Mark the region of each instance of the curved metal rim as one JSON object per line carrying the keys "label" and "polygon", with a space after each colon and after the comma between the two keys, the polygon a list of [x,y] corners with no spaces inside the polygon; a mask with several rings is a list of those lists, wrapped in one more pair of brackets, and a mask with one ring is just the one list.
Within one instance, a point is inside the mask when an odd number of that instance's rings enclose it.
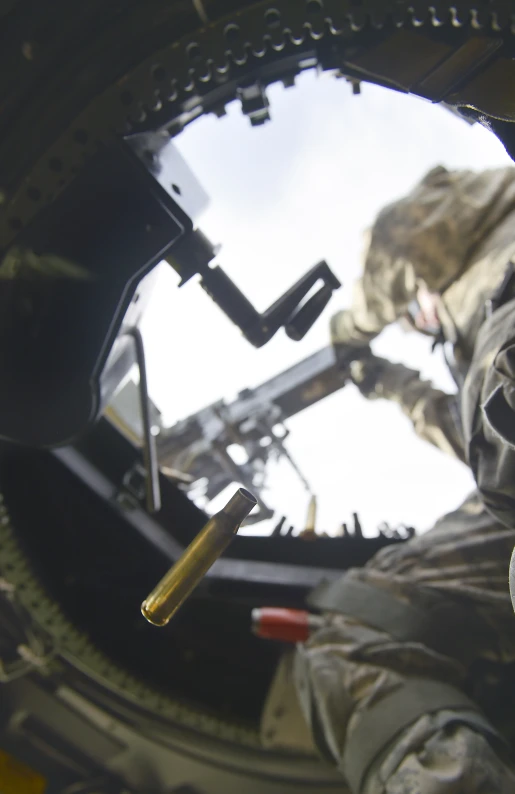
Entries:
{"label": "curved metal rim", "polygon": [[[253,63],[259,72],[266,62],[281,61],[284,57],[309,46],[313,47],[329,37],[340,43],[351,41],[354,45],[365,36],[407,28],[420,31],[425,24],[434,35],[483,30],[491,37],[512,36],[511,18],[501,0],[485,5],[479,0],[463,4],[458,11],[452,0],[414,4],[389,0],[361,0],[357,5],[350,0],[277,0],[272,4],[267,0],[261,1],[172,42],[146,58],[102,92],[82,110],[43,153],[30,171],[18,176],[17,185],[3,188],[4,203],[0,208],[0,241],[6,247],[29,221],[59,194],[101,146],[116,136],[139,131],[148,116],[157,124],[179,120],[178,130],[204,112],[209,104],[209,93],[222,94],[221,103],[234,96],[239,80]],[[36,118],[27,111],[12,128],[2,145],[5,172],[24,148],[24,134],[35,129]],[[35,138],[48,139],[58,113],[48,113],[48,104],[37,118],[39,124],[37,137],[32,135],[32,152]],[[79,87],[88,83],[88,71],[84,68],[76,74],[75,83]],[[58,94],[59,80],[53,90]],[[49,86],[48,102],[53,95]],[[59,104],[66,105],[64,97]]]}
{"label": "curved metal rim", "polygon": [[[279,62],[282,53],[289,52],[285,39],[287,34],[289,44],[300,48],[308,41],[319,42],[328,28],[333,35],[344,30],[350,37],[357,36],[371,21],[378,30],[388,14],[402,14],[401,24],[419,25],[417,14],[406,4],[401,13],[397,3],[384,2],[380,12],[369,2],[351,6],[346,0],[326,0],[325,7],[338,11],[339,21],[324,11],[319,18],[299,25],[294,22],[275,30],[270,24],[270,11],[298,20],[299,3],[295,0],[280,0],[272,6],[267,2],[260,2],[234,16],[212,24],[200,31],[197,37],[188,36],[148,58],[114,85],[110,87],[85,109],[41,157],[31,173],[24,176],[23,184],[2,207],[3,217],[0,221],[0,241],[8,243],[17,231],[8,223],[25,207],[22,213],[28,220],[40,210],[41,203],[27,195],[32,190],[37,190],[41,179],[48,181],[49,161],[69,156],[65,169],[54,173],[54,190],[44,194],[44,199],[51,201],[96,150],[97,145],[116,135],[136,130],[138,121],[127,124],[127,104],[122,98],[129,90],[141,99],[127,103],[139,113],[159,113],[158,102],[150,109],[153,98],[161,99],[156,93],[156,63],[163,61],[165,70],[177,76],[168,82],[178,95],[165,99],[177,111],[169,113],[169,121],[182,116],[185,123],[199,115],[209,103],[209,92],[206,88],[233,75],[227,94],[231,95],[249,57],[259,67],[267,53]],[[58,605],[51,601],[35,577],[17,544],[5,510],[0,516],[0,534],[3,552],[0,567],[8,580],[13,579],[24,605],[61,645],[64,653],[68,641],[75,647],[73,655],[90,665],[88,675],[95,679],[95,667],[104,669],[103,678],[113,677],[109,685],[129,702],[134,698],[143,708],[204,734],[259,751],[258,733],[227,724],[175,702],[144,686],[116,666],[66,621]],[[253,24],[257,31],[252,33],[250,46],[243,48],[227,44],[230,30],[253,30]],[[196,46],[212,54],[191,65]],[[199,86],[200,100],[189,112],[185,110],[188,98],[192,99]],[[86,130],[88,139],[83,143],[77,143],[76,130]],[[494,7],[484,23],[490,30],[494,24],[495,11]],[[295,761],[300,776],[304,775],[302,758]],[[218,41],[218,50],[209,44]],[[467,14],[467,25],[473,17]]]}

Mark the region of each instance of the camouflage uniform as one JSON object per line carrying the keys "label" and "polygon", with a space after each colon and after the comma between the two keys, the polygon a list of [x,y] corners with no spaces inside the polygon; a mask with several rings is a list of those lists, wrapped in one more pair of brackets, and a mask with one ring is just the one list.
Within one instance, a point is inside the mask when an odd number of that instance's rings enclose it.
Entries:
{"label": "camouflage uniform", "polygon": [[358,360],[351,363],[351,377],[363,395],[372,400],[382,398],[390,400],[400,405],[404,413],[410,420],[417,435],[423,440],[432,444],[445,453],[457,458],[463,462],[466,461],[458,395],[446,393],[433,387],[431,383],[420,378],[420,373],[401,364],[392,362],[375,356],[367,356],[366,360]]}
{"label": "camouflage uniform", "polygon": [[515,528],[515,298],[496,310],[483,325],[478,335],[474,356],[466,379],[462,397],[462,416],[469,461],[484,502],[488,508],[502,523],[511,528]]}
{"label": "camouflage uniform", "polygon": [[[477,174],[469,171],[451,172],[438,166],[427,174],[408,196],[387,207],[380,213],[372,230],[362,278],[356,284],[351,308],[338,313],[331,320],[331,341],[337,346],[364,346],[388,324],[408,315],[410,306],[422,289],[432,294],[444,337],[453,347],[456,380],[462,387],[473,358],[475,375],[468,378],[468,396],[462,388],[468,417],[475,411],[475,428],[466,428],[468,450],[465,456],[456,422],[456,398],[433,389],[429,383],[417,382],[418,373],[398,365],[384,363],[381,375],[386,382],[383,388],[379,377],[367,396],[383,396],[397,401],[412,420],[418,435],[463,459],[468,455],[481,490],[487,497],[493,488],[498,492],[506,487],[510,493],[510,522],[515,523],[515,457],[503,474],[501,468],[514,453],[504,449],[504,443],[492,429],[478,430],[480,424],[487,421],[478,405],[488,397],[488,389],[498,383],[498,373],[492,371],[482,392],[473,389],[478,377],[485,378],[486,370],[480,354],[474,355],[477,337],[486,318],[485,305],[501,284],[509,264],[515,257],[515,168],[506,168],[487,171]],[[493,356],[494,338],[502,345],[499,319],[490,329],[490,343],[483,342]],[[504,379],[515,386],[515,379],[505,374]],[[484,441],[496,450],[489,455]],[[504,500],[499,492],[494,500]]]}
{"label": "camouflage uniform", "polygon": [[515,168],[506,168],[486,171],[479,174],[470,171],[450,172],[440,166],[428,173],[409,195],[382,210],[373,227],[365,259],[363,276],[356,284],[351,308],[338,313],[331,319],[331,336],[334,344],[361,346],[370,342],[383,328],[408,314],[410,304],[416,299],[419,288],[423,286],[438,297],[439,318],[447,339],[454,343],[459,363],[470,363],[476,334],[484,318],[484,301],[502,280],[508,262],[515,251]]}
{"label": "camouflage uniform", "polygon": [[[503,794],[515,792],[515,770],[509,754],[481,725],[475,725],[466,706],[452,705],[453,694],[440,698],[438,687],[450,686],[449,692],[465,691],[503,735],[513,732],[513,698],[510,687],[503,685],[503,674],[515,660],[515,635],[513,613],[507,586],[507,562],[515,541],[515,531],[494,522],[475,494],[456,511],[444,517],[424,536],[381,550],[365,568],[349,570],[341,580],[372,587],[377,596],[374,616],[365,622],[342,603],[341,614],[327,613],[326,624],[296,651],[295,670],[297,689],[304,713],[321,753],[337,764],[355,794]],[[462,620],[441,625],[440,642],[437,648],[417,637],[416,622],[406,637],[387,614],[389,601],[425,616],[435,595],[443,607],[457,606],[466,612],[466,627]],[[401,713],[412,710],[417,691],[434,688],[437,696],[412,720]],[[360,774],[356,775],[356,756],[364,751],[372,753]],[[380,627],[389,621],[393,632]]]}

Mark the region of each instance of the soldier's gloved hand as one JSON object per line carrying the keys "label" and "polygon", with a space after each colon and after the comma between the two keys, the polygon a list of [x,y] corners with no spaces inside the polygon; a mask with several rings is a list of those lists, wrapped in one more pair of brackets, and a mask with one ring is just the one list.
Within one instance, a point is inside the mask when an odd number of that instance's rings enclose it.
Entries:
{"label": "soldier's gloved hand", "polygon": [[390,362],[387,360],[376,356],[369,350],[369,354],[351,362],[349,370],[351,380],[359,389],[362,394],[369,399],[382,396],[381,383],[386,370]]}
{"label": "soldier's gloved hand", "polygon": [[350,367],[353,361],[355,361],[367,355],[367,351],[371,351],[369,347],[357,347],[344,344],[333,344],[333,349],[335,353],[336,359],[339,369],[347,375],[350,375]]}
{"label": "soldier's gloved hand", "polygon": [[373,356],[369,345],[357,347],[353,345],[333,344],[333,349],[335,352],[338,367],[345,380],[350,380],[354,383],[354,378],[352,374],[352,368],[360,362],[366,361],[369,357]]}
{"label": "soldier's gloved hand", "polygon": [[348,310],[341,310],[331,317],[329,326],[331,342],[336,355],[337,362],[341,371],[348,372],[351,362],[370,355],[369,340],[364,338],[357,338],[353,326],[353,320],[352,313]]}

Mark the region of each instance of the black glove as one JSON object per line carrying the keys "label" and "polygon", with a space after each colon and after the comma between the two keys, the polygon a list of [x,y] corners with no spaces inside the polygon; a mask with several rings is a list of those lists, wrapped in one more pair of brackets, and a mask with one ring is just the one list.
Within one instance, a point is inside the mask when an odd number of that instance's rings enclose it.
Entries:
{"label": "black glove", "polygon": [[368,344],[362,346],[336,343],[332,345],[335,352],[338,367],[341,372],[351,379],[351,366],[354,361],[364,361],[373,355]]}
{"label": "black glove", "polygon": [[389,363],[386,359],[376,356],[369,350],[369,354],[350,363],[349,370],[349,376],[351,381],[358,387],[360,391],[365,397],[369,398],[377,395],[377,386],[381,382],[385,370]]}

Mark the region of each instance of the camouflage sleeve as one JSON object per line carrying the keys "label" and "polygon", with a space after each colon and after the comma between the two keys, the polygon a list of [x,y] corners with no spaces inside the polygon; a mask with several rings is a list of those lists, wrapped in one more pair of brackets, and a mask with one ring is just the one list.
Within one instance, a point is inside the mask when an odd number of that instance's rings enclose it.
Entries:
{"label": "camouflage sleeve", "polygon": [[469,461],[480,492],[489,510],[506,526],[515,528],[515,298],[500,308],[483,324],[477,338],[473,358],[462,391],[462,410],[465,440]]}
{"label": "camouflage sleeve", "polygon": [[507,794],[512,791],[515,783],[514,770],[494,750],[486,737],[466,725],[460,724],[459,719],[448,723],[449,713],[442,712],[423,717],[402,736],[396,740],[373,769],[363,789],[363,794],[466,794]]}
{"label": "camouflage sleeve", "polygon": [[363,277],[357,281],[354,287],[351,308],[335,313],[330,322],[330,331],[332,344],[347,344],[360,346],[367,344],[388,325],[394,322],[406,313],[409,303],[415,298],[417,290],[416,278],[411,263],[401,259],[394,261],[388,260],[380,273],[372,272],[366,267]]}
{"label": "camouflage sleeve", "polygon": [[420,378],[420,373],[399,363],[394,363],[380,357],[372,356],[365,359],[354,361],[351,366],[351,377],[362,393],[369,399],[383,398],[397,403],[410,420],[417,435],[423,440],[432,444],[445,453],[466,462],[457,395],[446,393],[433,387],[431,383]]}
{"label": "camouflage sleeve", "polygon": [[360,729],[361,720],[390,694],[400,692],[411,679],[399,672],[403,663],[414,675],[432,668],[435,682],[441,676],[453,677],[453,671],[445,666],[443,658],[430,658],[422,647],[406,643],[404,648],[396,648],[389,636],[349,621],[342,617],[333,619],[332,623],[313,638],[305,650],[299,650],[296,659],[296,683],[301,705],[321,754],[337,765],[353,794],[511,794],[515,789],[515,771],[493,748],[485,735],[468,725],[466,715],[458,710],[445,709],[423,715],[399,734],[381,751],[368,769],[360,786],[354,785],[346,767],[345,746]]}
{"label": "camouflage sleeve", "polygon": [[[297,651],[295,672],[298,697],[320,752],[338,766],[355,794],[502,794],[515,791],[515,770],[500,746],[482,729],[467,721],[470,713],[451,703],[426,704],[417,717],[389,735],[390,723],[398,720],[398,713],[381,711],[381,704],[398,697],[405,710],[417,696],[413,688],[443,684],[461,691],[469,686],[478,707],[485,710],[500,734],[509,735],[513,712],[509,703],[504,716],[487,706],[510,697],[510,684],[505,684],[491,700],[485,688],[491,670],[510,669],[515,659],[515,640],[512,608],[506,580],[509,557],[515,541],[515,532],[500,525],[488,514],[475,494],[456,511],[442,519],[430,532],[399,545],[384,548],[362,569],[352,569],[344,577],[374,587],[380,593],[375,626],[346,614],[343,603],[340,614],[325,613],[326,623]],[[390,597],[417,609],[427,609],[426,593],[438,593],[446,604],[455,601],[466,609],[468,627],[459,639],[460,626],[441,635],[443,646],[437,650],[421,640],[403,638],[380,628]],[[361,729],[366,724],[373,736],[377,724],[386,729],[387,741],[375,750],[358,785],[352,784],[354,756],[348,750],[365,751],[370,736]],[[453,635],[468,646],[466,654],[450,652]],[[402,700],[403,691],[413,694]]]}

